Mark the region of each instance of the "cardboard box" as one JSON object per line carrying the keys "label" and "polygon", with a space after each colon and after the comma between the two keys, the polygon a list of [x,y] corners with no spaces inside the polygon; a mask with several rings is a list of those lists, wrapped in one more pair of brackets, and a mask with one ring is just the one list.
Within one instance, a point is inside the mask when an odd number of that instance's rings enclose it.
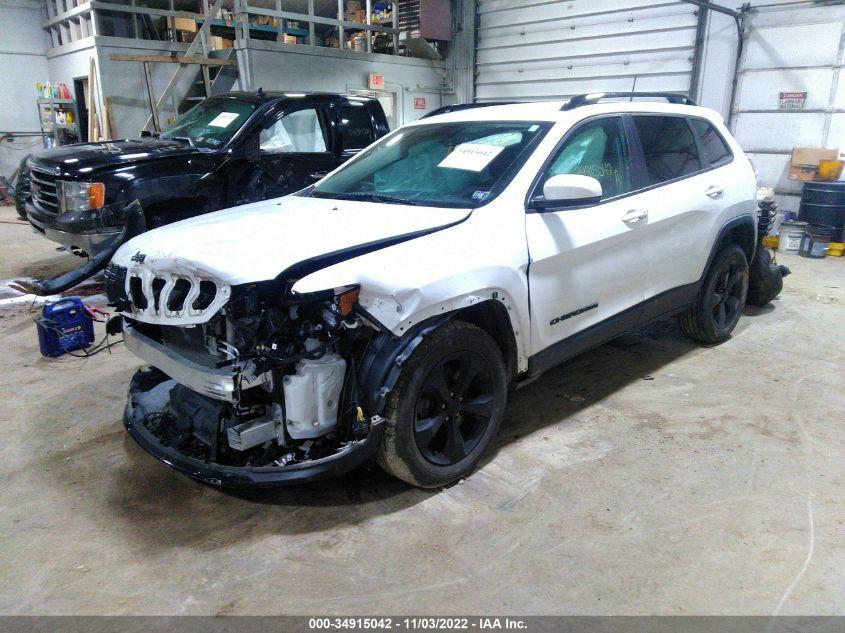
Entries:
{"label": "cardboard box", "polygon": [[175,30],[184,31],[195,32],[198,30],[198,26],[196,20],[191,18],[180,18],[172,18],[173,22],[173,27]]}
{"label": "cardboard box", "polygon": [[218,36],[209,36],[209,43],[211,50],[219,50],[233,47],[233,41],[228,39],[223,38]]}
{"label": "cardboard box", "polygon": [[792,180],[812,181],[816,178],[819,162],[821,160],[837,160],[839,157],[839,149],[813,148],[805,148],[795,147],[792,151],[788,174],[788,178]]}

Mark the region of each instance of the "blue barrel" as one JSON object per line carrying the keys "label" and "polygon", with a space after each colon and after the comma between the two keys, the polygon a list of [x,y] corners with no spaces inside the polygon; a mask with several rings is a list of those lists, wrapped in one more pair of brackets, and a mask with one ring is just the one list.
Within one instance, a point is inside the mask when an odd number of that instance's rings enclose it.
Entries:
{"label": "blue barrel", "polygon": [[804,182],[799,210],[799,220],[806,222],[811,225],[824,225],[834,227],[833,242],[844,242],[843,230],[845,226],[845,181],[821,182]]}

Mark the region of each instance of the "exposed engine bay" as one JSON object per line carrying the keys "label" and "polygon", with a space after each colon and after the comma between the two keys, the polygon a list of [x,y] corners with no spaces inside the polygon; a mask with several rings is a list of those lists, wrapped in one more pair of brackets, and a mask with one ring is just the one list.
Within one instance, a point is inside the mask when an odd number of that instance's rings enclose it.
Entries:
{"label": "exposed engine bay", "polygon": [[357,286],[299,296],[276,280],[233,287],[231,297],[221,309],[206,322],[184,326],[147,323],[124,317],[124,335],[128,348],[153,366],[139,371],[131,382],[126,422],[142,427],[163,445],[187,457],[209,464],[237,467],[283,467],[329,457],[366,438],[378,417],[366,413],[358,369],[369,342],[379,329],[355,309],[358,293]]}

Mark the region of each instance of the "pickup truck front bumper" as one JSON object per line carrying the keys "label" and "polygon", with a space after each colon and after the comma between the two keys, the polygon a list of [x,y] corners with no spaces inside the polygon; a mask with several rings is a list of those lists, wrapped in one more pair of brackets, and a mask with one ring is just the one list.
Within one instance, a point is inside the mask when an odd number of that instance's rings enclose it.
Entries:
{"label": "pickup truck front bumper", "polygon": [[[18,284],[28,289],[28,291],[40,296],[46,296],[61,293],[77,285],[106,267],[107,263],[123,242],[139,234],[145,230],[145,222],[142,207],[137,200],[120,209],[119,216],[124,223],[116,232],[109,242],[95,255],[90,257],[89,261],[73,270],[48,280],[39,279],[31,281],[20,280]],[[79,222],[95,223],[101,221],[99,217],[93,218],[80,218]],[[58,217],[72,216],[74,214],[64,214]]]}
{"label": "pickup truck front bumper", "polygon": [[[69,251],[83,251],[88,257],[93,257],[111,247],[114,241],[121,231],[122,223],[116,226],[92,225],[91,221],[68,214],[54,215],[46,212],[30,199],[25,204],[27,218],[34,231],[59,244]],[[121,208],[127,203],[120,203]]]}

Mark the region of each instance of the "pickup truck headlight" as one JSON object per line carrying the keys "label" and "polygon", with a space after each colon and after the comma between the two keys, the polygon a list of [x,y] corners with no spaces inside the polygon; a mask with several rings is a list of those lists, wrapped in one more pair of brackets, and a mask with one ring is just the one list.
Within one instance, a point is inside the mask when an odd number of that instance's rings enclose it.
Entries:
{"label": "pickup truck headlight", "polygon": [[98,183],[67,181],[59,181],[59,190],[60,194],[59,199],[62,212],[98,209],[104,205],[105,191],[105,187],[103,183]]}

